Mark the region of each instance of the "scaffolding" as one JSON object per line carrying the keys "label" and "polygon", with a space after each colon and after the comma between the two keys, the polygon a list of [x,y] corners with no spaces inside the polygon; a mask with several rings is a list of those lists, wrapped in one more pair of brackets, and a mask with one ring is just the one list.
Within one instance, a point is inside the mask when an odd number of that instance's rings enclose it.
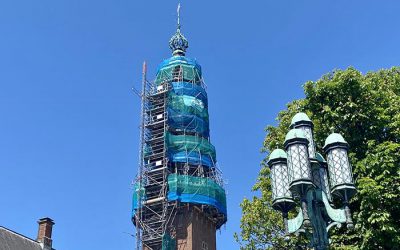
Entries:
{"label": "scaffolding", "polygon": [[133,219],[136,226],[137,245],[137,249],[145,248],[152,249],[158,249],[158,246],[162,245],[163,237],[176,207],[176,203],[168,202],[166,198],[167,194],[167,177],[170,172],[170,168],[168,168],[168,159],[166,156],[165,132],[167,131],[167,114],[166,107],[169,85],[167,81],[156,86],[151,82],[146,79],[146,67],[145,65],[143,70],[142,91],[141,131],[139,173],[135,185],[135,191],[133,204],[135,213]]}
{"label": "scaffolding", "polygon": [[167,250],[176,249],[176,231],[174,219],[180,208],[190,206],[196,207],[215,223],[217,230],[227,221],[226,199],[221,172],[217,166],[215,148],[210,142],[208,112],[208,103],[205,85],[201,73],[201,68],[195,61],[183,56],[174,56],[162,63],[158,69],[156,79],[151,82],[146,79],[146,65],[143,66],[141,124],[139,171],[134,186],[132,220],[136,227],[137,249]]}

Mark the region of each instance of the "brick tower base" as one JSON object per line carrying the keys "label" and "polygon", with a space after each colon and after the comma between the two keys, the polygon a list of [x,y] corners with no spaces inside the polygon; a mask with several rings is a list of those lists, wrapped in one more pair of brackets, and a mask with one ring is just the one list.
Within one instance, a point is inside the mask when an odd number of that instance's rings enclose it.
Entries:
{"label": "brick tower base", "polygon": [[179,209],[175,218],[177,250],[216,250],[216,226],[212,219],[210,218],[197,207],[189,206],[191,207],[184,207]]}

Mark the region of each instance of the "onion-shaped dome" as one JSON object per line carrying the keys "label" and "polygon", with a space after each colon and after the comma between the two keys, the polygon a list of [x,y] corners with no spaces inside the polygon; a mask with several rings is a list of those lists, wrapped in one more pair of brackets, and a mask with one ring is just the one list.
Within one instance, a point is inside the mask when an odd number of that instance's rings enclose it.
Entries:
{"label": "onion-shaped dome", "polygon": [[297,125],[304,124],[308,124],[312,126],[313,124],[309,117],[305,113],[301,112],[299,112],[292,118],[290,127],[292,128],[296,126]]}
{"label": "onion-shaped dome", "polygon": [[174,56],[177,55],[185,55],[185,53],[188,47],[189,47],[188,42],[188,41],[181,32],[180,30],[180,26],[179,24],[175,34],[172,36],[169,42],[169,47],[170,47],[172,51]]}

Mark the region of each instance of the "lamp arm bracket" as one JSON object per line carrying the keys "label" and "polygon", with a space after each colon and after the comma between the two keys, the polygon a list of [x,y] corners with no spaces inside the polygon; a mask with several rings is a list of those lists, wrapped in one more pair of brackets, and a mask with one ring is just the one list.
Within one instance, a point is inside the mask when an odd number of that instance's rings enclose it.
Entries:
{"label": "lamp arm bracket", "polygon": [[338,222],[332,222],[327,226],[326,230],[328,233],[330,229],[334,226],[338,227],[336,228],[341,228],[342,227],[342,223]]}
{"label": "lamp arm bracket", "polygon": [[327,196],[325,193],[325,192],[322,191],[320,192],[321,196],[320,196],[323,203],[326,211],[328,215],[333,222],[341,223],[345,223],[346,221],[346,217],[345,210],[344,208],[336,209],[332,207],[329,203]]}
{"label": "lamp arm bracket", "polygon": [[298,214],[295,218],[291,219],[288,220],[288,234],[297,232],[302,226],[303,224],[303,213],[301,209],[300,209]]}

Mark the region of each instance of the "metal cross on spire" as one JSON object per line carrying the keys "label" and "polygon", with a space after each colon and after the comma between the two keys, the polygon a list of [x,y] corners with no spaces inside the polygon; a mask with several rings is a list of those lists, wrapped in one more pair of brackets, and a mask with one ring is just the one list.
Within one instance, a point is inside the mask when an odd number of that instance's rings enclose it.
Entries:
{"label": "metal cross on spire", "polygon": [[177,28],[180,29],[180,10],[181,6],[179,2],[177,8]]}

